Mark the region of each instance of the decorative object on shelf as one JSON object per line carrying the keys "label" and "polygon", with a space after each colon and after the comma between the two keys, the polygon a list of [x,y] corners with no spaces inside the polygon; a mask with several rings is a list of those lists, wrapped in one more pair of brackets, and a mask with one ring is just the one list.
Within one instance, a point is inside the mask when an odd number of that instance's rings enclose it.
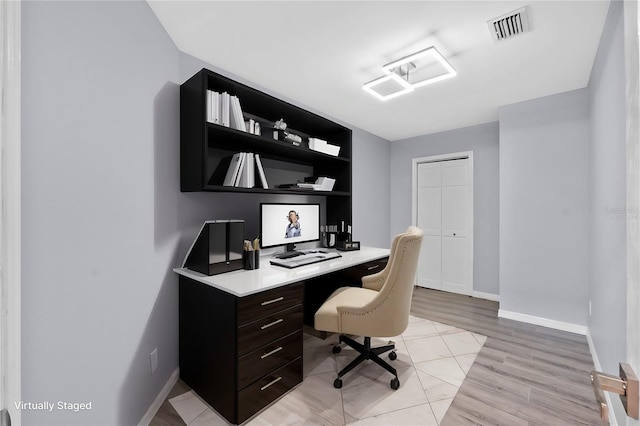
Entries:
{"label": "decorative object on shelf", "polygon": [[309,148],[312,150],[334,156],[338,156],[340,151],[340,146],[330,144],[326,141],[318,138],[313,138],[309,137]]}

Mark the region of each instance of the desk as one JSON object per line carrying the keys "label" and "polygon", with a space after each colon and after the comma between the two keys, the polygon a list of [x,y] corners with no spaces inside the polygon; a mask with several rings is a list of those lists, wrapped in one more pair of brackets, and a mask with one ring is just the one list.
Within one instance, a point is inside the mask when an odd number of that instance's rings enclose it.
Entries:
{"label": "desk", "polygon": [[302,323],[312,326],[314,312],[337,286],[356,285],[362,276],[380,271],[384,266],[390,250],[364,247],[360,251],[342,252],[342,257],[293,269],[289,269],[269,264],[268,258],[261,258],[259,270],[237,271],[212,276],[208,276],[182,268],[173,269],[180,277],[179,304],[180,314],[180,377],[201,397],[230,422],[236,424],[243,422],[302,381]]}

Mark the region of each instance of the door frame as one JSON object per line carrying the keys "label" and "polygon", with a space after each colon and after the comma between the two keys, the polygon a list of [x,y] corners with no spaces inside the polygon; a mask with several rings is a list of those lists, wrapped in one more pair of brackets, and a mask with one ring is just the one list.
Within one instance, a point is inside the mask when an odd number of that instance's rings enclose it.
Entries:
{"label": "door frame", "polygon": [[463,151],[451,153],[413,158],[412,161],[412,225],[417,226],[418,205],[417,200],[418,196],[417,173],[419,164],[454,160],[459,159],[469,159],[469,175],[470,179],[469,186],[470,205],[471,209],[469,228],[469,249],[470,269],[469,273],[470,287],[470,296],[474,295],[474,282],[473,278],[474,260],[474,178],[473,155],[473,151]]}
{"label": "door frame", "polygon": [[21,0],[0,1],[0,91],[2,95],[0,109],[0,199],[1,203],[0,216],[0,379],[0,407],[8,410],[13,424],[21,424],[21,413],[16,407],[16,403],[21,401],[21,250],[21,5]]}

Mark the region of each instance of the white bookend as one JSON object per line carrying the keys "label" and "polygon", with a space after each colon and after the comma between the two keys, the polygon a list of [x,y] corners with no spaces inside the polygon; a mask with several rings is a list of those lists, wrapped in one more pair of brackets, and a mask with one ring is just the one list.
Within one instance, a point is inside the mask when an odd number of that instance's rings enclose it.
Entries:
{"label": "white bookend", "polygon": [[235,153],[232,158],[223,183],[224,186],[234,186],[235,182],[237,178],[241,163],[241,153]]}
{"label": "white bookend", "polygon": [[254,127],[254,134],[260,136],[261,134],[261,129],[260,124],[259,122],[255,122]]}
{"label": "white bookend", "polygon": [[227,92],[221,93],[221,123],[223,126],[230,127],[230,96]]}
{"label": "white bookend", "polygon": [[238,187],[243,185],[241,185],[241,184],[246,157],[246,153],[239,153],[240,157],[240,162],[239,169],[234,182],[234,186]]}
{"label": "white bookend", "polygon": [[256,152],[255,157],[256,165],[263,189],[269,189],[268,185],[264,171],[261,160],[259,156]]}

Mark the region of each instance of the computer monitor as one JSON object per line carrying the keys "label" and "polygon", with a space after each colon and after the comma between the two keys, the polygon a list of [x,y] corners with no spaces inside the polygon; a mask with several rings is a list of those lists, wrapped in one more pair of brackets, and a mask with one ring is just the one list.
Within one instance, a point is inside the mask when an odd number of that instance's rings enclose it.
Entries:
{"label": "computer monitor", "polygon": [[293,251],[297,243],[316,241],[320,240],[320,204],[312,204],[273,203],[262,203],[260,209],[260,226],[261,246],[264,248],[280,246],[286,246],[286,251]]}

